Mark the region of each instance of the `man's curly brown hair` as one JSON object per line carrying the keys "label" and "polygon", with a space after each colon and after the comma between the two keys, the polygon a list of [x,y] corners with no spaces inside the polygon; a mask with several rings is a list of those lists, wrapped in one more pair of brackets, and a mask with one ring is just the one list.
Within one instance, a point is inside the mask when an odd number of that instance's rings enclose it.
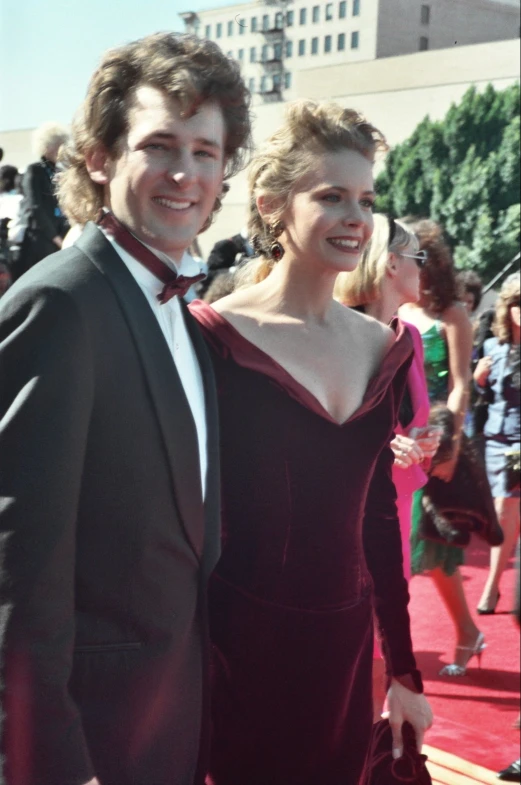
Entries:
{"label": "man's curly brown hair", "polygon": [[[100,143],[110,155],[117,156],[118,144],[128,129],[128,118],[137,88],[145,84],[157,88],[179,101],[183,112],[188,116],[192,115],[203,102],[210,101],[220,106],[225,121],[226,133],[225,147],[226,177],[230,177],[244,166],[251,148],[251,130],[249,113],[250,95],[241,76],[238,64],[226,56],[215,43],[186,34],[158,33],[108,51],[92,76],[82,109],[74,123],[71,143],[60,157],[66,170],[59,176],[58,194],[61,207],[71,221],[83,224],[95,218],[103,203],[104,187],[92,181],[86,167],[86,156]],[[220,207],[219,199],[216,208]]]}
{"label": "man's curly brown hair", "polygon": [[427,258],[420,275],[420,305],[432,313],[440,314],[458,300],[458,287],[455,268],[450,248],[444,236],[442,227],[434,221],[429,219],[416,219],[409,217],[401,219],[418,238],[421,250],[426,250]]}

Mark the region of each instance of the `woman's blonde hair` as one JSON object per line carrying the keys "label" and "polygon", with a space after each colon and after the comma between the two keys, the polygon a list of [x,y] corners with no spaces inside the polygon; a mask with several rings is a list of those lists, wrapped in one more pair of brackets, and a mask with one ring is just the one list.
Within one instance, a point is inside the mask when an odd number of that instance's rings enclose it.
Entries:
{"label": "woman's blonde hair", "polygon": [[276,224],[289,204],[299,181],[315,167],[317,155],[345,150],[355,150],[372,162],[377,151],[388,149],[384,136],[355,110],[347,109],[333,103],[319,103],[309,100],[300,100],[289,104],[283,125],[271,136],[255,156],[249,168],[249,202],[248,229],[254,247],[261,256],[260,260],[248,263],[239,276],[239,286],[259,282],[268,276],[275,263],[269,256],[269,248],[273,241],[267,222],[257,208],[257,197],[262,196],[268,205],[276,205],[269,217],[270,226]]}
{"label": "woman's blonde hair", "polygon": [[46,157],[49,150],[65,143],[69,138],[69,133],[64,127],[55,123],[49,122],[43,124],[34,131],[32,137],[32,146],[34,155],[38,158]]}
{"label": "woman's blonde hair", "polygon": [[[390,253],[403,253],[416,254],[419,249],[419,242],[416,236],[401,223],[393,220],[382,214],[375,214],[373,235],[364,252],[357,267],[354,271],[340,273],[335,284],[334,297],[343,304],[352,307],[367,305],[378,300],[381,295],[381,285],[384,278],[387,264]],[[391,227],[394,235],[391,241]]]}
{"label": "woman's blonde hair", "polygon": [[512,343],[512,323],[510,311],[511,307],[520,305],[520,279],[518,274],[514,274],[506,279],[502,287],[498,298],[496,302],[496,311],[493,329],[494,333],[497,337],[500,344]]}
{"label": "woman's blonde hair", "polygon": [[[148,85],[156,88],[179,101],[184,116],[191,116],[204,101],[213,102],[221,108],[225,124],[225,176],[229,177],[241,169],[246,162],[251,149],[251,127],[249,113],[250,95],[241,76],[239,65],[224,54],[216,43],[190,35],[167,33],[157,33],[107,52],[92,77],[83,106],[74,123],[71,144],[60,158],[65,170],[58,180],[58,196],[62,210],[72,222],[82,224],[95,219],[104,202],[104,186],[94,182],[87,171],[86,158],[99,144],[112,156],[116,157],[122,137],[128,131],[129,115],[138,86]],[[215,209],[220,208],[220,200],[216,200]],[[210,225],[211,216],[203,228]]]}

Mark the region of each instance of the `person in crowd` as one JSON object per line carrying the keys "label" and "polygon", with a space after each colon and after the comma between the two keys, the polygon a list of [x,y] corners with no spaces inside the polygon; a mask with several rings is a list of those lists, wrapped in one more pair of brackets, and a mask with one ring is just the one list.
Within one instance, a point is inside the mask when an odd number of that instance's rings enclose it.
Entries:
{"label": "person in crowd", "polygon": [[223,510],[223,551],[210,588],[210,625],[214,649],[211,775],[214,785],[357,785],[364,782],[372,728],[373,580],[375,606],[385,643],[395,758],[403,753],[402,722],[408,719],[414,727],[419,748],[432,719],[412,650],[392,468],[391,433],[413,350],[409,332],[396,324],[397,332],[334,301],[333,290],[337,273],[354,269],[372,233],[374,192],[372,169],[375,151],[385,144],[382,135],[356,112],[331,104],[302,101],[289,105],[286,121],[256,157],[249,173],[250,203],[249,231],[262,256],[244,267],[245,276],[233,294],[210,305],[199,301],[190,307],[205,331],[213,355],[220,401]]}
{"label": "person in crowd", "polygon": [[[374,232],[357,268],[352,272],[339,274],[335,287],[335,297],[344,304],[357,309],[385,324],[390,324],[402,305],[419,299],[420,270],[425,260],[425,254],[420,252],[418,238],[402,224],[377,213],[374,217]],[[437,450],[441,433],[439,429],[428,427],[429,401],[423,366],[423,348],[420,334],[412,325],[408,325],[414,344],[414,354],[400,408],[395,437],[391,444],[395,457],[392,476],[396,491],[401,534],[405,578],[410,579],[410,544],[412,494],[428,481],[424,469]],[[375,657],[373,665],[373,687],[374,721],[379,721],[385,699],[383,663],[379,647],[375,645]]]}
{"label": "person in crowd", "polygon": [[483,395],[489,393],[488,414],[484,429],[486,469],[504,539],[503,545],[491,548],[490,571],[477,608],[479,614],[494,614],[500,595],[500,580],[511,556],[520,532],[519,483],[520,444],[521,440],[520,413],[521,398],[520,391],[520,280],[517,274],[508,278],[503,285],[496,303],[495,336],[484,343],[484,357],[480,359],[474,372],[474,380],[479,393]]}
{"label": "person in crowd", "polygon": [[19,244],[23,238],[23,234],[20,230],[21,224],[20,215],[22,196],[18,186],[19,173],[17,167],[9,165],[0,166],[0,220],[4,219],[8,219],[8,240],[10,244]]}
{"label": "person in crowd", "polygon": [[[455,431],[451,458],[435,466],[434,474],[446,483],[451,481],[457,462],[468,397],[472,343],[472,327],[464,305],[459,302],[455,273],[452,257],[440,226],[431,220],[422,220],[416,223],[408,222],[408,226],[419,238],[421,251],[426,252],[426,260],[420,275],[420,300],[401,307],[399,315],[412,324],[420,331],[424,348],[424,367],[431,404],[445,403],[454,416]],[[464,552],[462,548],[421,538],[419,530],[422,511],[422,490],[414,494],[411,539],[411,566],[413,575],[428,572],[434,581],[454,624],[456,635],[454,662],[442,669],[441,675],[460,676],[466,672],[467,664],[474,655],[480,655],[485,646],[484,637],[474,622],[465,595],[460,568],[464,561]]]}
{"label": "person in crowd", "polygon": [[232,293],[235,288],[235,281],[234,274],[228,271],[221,271],[212,280],[211,284],[205,292],[203,298],[204,302],[210,304]]}
{"label": "person in crowd", "polygon": [[5,500],[0,512],[2,710],[0,780],[11,785],[204,785],[209,717],[206,585],[220,548],[217,408],[211,364],[202,336],[180,297],[192,280],[192,268],[182,265],[183,255],[197,234],[209,225],[224,176],[241,168],[250,147],[249,95],[236,63],[224,55],[216,44],[194,36],[160,33],[107,52],[91,79],[83,110],[75,126],[69,164],[60,182],[60,198],[68,216],[86,227],[74,246],[42,261],[12,286],[0,303],[0,496]]}
{"label": "person in crowd", "polygon": [[473,317],[481,302],[483,286],[482,280],[476,272],[472,270],[463,270],[456,274],[456,281],[459,291],[458,295],[461,302],[465,305],[469,318]]}
{"label": "person in crowd", "polygon": [[56,195],[56,162],[60,148],[68,139],[68,132],[62,127],[52,123],[46,123],[36,130],[33,137],[34,152],[40,159],[27,167],[22,180],[23,199],[21,209],[25,231],[19,257],[13,269],[14,281],[39,261],[60,249],[69,227],[68,223],[60,208]]}

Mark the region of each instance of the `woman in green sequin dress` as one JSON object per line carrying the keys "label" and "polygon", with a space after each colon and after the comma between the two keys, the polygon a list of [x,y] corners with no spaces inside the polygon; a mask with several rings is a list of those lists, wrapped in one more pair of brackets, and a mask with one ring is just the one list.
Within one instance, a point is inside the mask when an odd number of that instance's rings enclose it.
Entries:
{"label": "woman in green sequin dress", "polygon": [[[459,450],[459,442],[464,423],[470,378],[470,361],[472,349],[472,327],[463,305],[457,301],[457,290],[454,267],[449,249],[444,240],[441,228],[432,221],[424,220],[410,226],[419,237],[421,250],[427,250],[427,262],[423,268],[420,281],[421,293],[420,303],[402,308],[399,314],[421,332],[424,349],[424,367],[431,404],[444,403],[454,414],[455,432],[454,455],[452,459],[436,467],[436,476],[448,482],[452,479]],[[464,549],[419,538],[423,490],[414,493],[411,532],[411,575],[427,573],[432,577],[454,624],[456,635],[456,644],[453,662],[442,670],[443,675],[457,676],[465,674],[469,660],[484,649],[484,639],[473,619],[466,599],[459,567],[464,563]]]}

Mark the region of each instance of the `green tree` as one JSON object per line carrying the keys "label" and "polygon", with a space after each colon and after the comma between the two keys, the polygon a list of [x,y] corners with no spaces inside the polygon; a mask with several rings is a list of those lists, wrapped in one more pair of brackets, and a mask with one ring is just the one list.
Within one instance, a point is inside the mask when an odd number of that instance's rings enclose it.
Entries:
{"label": "green tree", "polygon": [[473,267],[488,281],[519,251],[520,231],[520,88],[517,84],[498,92],[491,84],[482,93],[472,86],[465,94],[459,104],[453,104],[442,121],[433,121],[427,116],[416,128],[410,137],[387,155],[385,168],[377,179],[377,209],[397,217],[407,215],[430,217],[443,225],[453,249],[457,267]]}

